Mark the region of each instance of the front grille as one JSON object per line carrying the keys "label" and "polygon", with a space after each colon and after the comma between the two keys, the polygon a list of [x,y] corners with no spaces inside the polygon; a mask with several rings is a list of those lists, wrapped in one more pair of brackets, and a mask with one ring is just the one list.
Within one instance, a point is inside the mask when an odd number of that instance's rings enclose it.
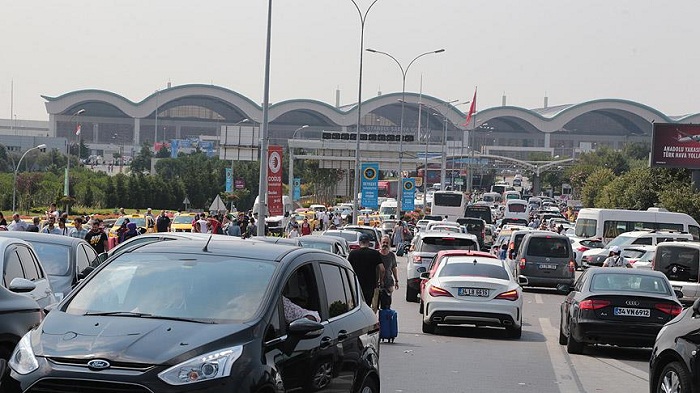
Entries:
{"label": "front grille", "polygon": [[[155,366],[151,365],[138,363],[124,362],[116,362],[109,360],[110,364],[110,369],[116,369],[129,370],[143,372],[147,371]],[[78,366],[88,368],[88,362],[93,359],[56,358],[52,357],[46,359],[55,364],[61,365]]]}
{"label": "front grille", "polygon": [[51,378],[41,380],[32,386],[27,392],[30,393],[118,393],[154,393],[146,387],[140,385],[114,382],[109,382],[89,380],[69,379],[52,379]]}

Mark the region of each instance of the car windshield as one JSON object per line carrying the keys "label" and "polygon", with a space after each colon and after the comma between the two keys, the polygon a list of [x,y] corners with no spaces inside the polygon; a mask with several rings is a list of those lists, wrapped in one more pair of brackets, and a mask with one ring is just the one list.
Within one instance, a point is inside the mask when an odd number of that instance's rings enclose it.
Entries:
{"label": "car windshield", "polygon": [[527,253],[532,256],[544,257],[565,258],[569,256],[569,252],[567,247],[568,243],[568,240],[563,238],[555,238],[547,236],[548,237],[535,237],[530,241]]}
{"label": "car windshield", "polygon": [[446,236],[447,237],[439,237],[430,236],[422,238],[422,243],[421,252],[437,252],[443,250],[477,250],[477,245],[472,239],[458,238]]}
{"label": "car windshield", "polygon": [[190,223],[194,220],[194,216],[176,216],[173,221],[174,224],[192,224]]}
{"label": "car windshield", "polygon": [[32,242],[32,245],[47,275],[62,276],[70,275],[70,246],[55,244]]}
{"label": "car windshield", "polygon": [[456,276],[471,276],[495,278],[505,280],[509,280],[510,278],[504,267],[488,263],[482,263],[474,262],[478,259],[465,257],[458,257],[454,258],[449,258],[438,274],[439,277]]}
{"label": "car windshield", "polygon": [[671,280],[675,281],[698,282],[699,270],[700,251],[693,247],[668,246],[657,248],[655,259],[655,270],[662,272]]}
{"label": "car windshield", "polygon": [[598,273],[591,279],[590,292],[620,291],[629,292],[638,292],[659,294],[666,295],[671,295],[670,289],[663,278],[651,276],[629,273],[622,274]]}
{"label": "car windshield", "polygon": [[171,253],[124,253],[95,274],[66,306],[65,313],[80,315],[87,313],[143,313],[158,316],[222,322],[242,322],[250,320],[258,311],[276,266],[274,262],[235,258],[226,256]]}

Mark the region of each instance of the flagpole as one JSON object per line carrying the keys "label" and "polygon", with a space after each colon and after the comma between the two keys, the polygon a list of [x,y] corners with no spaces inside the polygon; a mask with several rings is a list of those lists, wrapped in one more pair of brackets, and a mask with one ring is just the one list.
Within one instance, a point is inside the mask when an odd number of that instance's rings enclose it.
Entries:
{"label": "flagpole", "polygon": [[472,171],[472,161],[474,157],[473,135],[472,134],[475,130],[475,117],[473,116],[476,111],[477,86],[475,87],[475,91],[473,96],[468,114],[464,125],[467,127],[469,126],[469,121],[473,119],[472,129],[467,131],[470,133],[468,135],[470,151],[470,158],[467,166],[468,170],[467,183],[467,191],[471,193],[472,191],[473,174]]}

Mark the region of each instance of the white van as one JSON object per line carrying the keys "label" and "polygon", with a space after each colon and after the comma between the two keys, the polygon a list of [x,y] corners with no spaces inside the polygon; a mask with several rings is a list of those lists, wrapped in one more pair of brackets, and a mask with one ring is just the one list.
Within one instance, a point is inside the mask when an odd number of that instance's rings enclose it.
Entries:
{"label": "white van", "polygon": [[642,229],[661,231],[670,231],[690,233],[695,241],[700,240],[700,225],[688,214],[672,212],[659,208],[650,208],[646,210],[601,209],[593,208],[584,208],[579,211],[576,221],[575,230],[575,236],[583,238],[597,238],[606,243],[623,233]]}
{"label": "white van", "polygon": [[501,204],[502,200],[502,196],[500,193],[494,192],[485,192],[482,197],[482,201],[483,201],[491,205]]}
{"label": "white van", "polygon": [[398,216],[397,212],[398,206],[396,199],[391,198],[381,203],[379,210],[379,214],[382,219],[388,219],[392,217],[397,218]]}
{"label": "white van", "polygon": [[507,201],[507,200],[516,199],[521,199],[521,195],[520,192],[511,190],[509,191],[505,191],[503,194],[503,199]]}
{"label": "white van", "polygon": [[513,218],[529,220],[529,213],[530,209],[527,201],[522,199],[507,199],[506,202],[503,218]]}
{"label": "white van", "polygon": [[[287,195],[283,195],[283,216],[275,216],[269,217],[269,211],[266,211],[265,221],[267,225],[269,231],[275,234],[283,234],[290,220],[294,209],[291,199]],[[259,201],[259,197],[256,197],[253,208],[253,212],[258,212]]]}

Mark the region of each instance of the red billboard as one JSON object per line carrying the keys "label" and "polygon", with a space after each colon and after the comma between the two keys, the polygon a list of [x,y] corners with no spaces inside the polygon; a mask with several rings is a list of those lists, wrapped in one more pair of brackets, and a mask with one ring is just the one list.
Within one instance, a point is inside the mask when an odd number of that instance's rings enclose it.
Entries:
{"label": "red billboard", "polygon": [[269,215],[272,216],[281,216],[284,214],[283,209],[282,186],[282,154],[283,150],[282,146],[269,146],[267,165],[267,175],[268,187],[267,200]]}
{"label": "red billboard", "polygon": [[700,169],[700,125],[690,124],[677,124],[655,123],[653,128],[652,141],[652,155],[651,166],[660,167]]}

